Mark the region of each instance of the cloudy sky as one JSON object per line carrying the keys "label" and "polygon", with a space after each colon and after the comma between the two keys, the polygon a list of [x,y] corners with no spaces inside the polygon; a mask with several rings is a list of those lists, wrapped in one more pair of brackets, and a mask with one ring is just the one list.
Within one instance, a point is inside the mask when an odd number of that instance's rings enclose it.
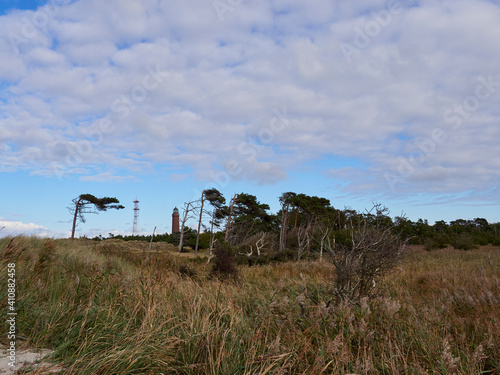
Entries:
{"label": "cloudy sky", "polygon": [[75,197],[83,193],[117,197],[127,209],[90,216],[78,228],[78,235],[89,235],[132,232],[134,198],[140,201],[139,225],[142,233],[170,232],[172,208],[191,200],[207,187],[216,187],[228,197],[243,191],[255,195],[277,212],[279,195],[287,190],[329,198],[336,208],[364,209],[379,201],[390,209],[393,217],[404,212],[410,219],[447,220],[482,217],[491,222],[499,222],[500,141],[500,0],[410,0],[406,1],[288,0],[56,0],[50,1],[0,0],[0,229],[0,235],[23,233],[67,237],[71,226],[68,208]]}

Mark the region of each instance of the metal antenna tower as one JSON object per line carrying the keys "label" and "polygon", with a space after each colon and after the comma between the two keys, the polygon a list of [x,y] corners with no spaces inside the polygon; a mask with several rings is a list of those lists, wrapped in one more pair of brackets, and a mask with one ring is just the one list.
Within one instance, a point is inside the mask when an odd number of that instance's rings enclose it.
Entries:
{"label": "metal antenna tower", "polygon": [[136,197],[136,200],[133,201],[134,205],[134,214],[133,231],[133,235],[137,235],[139,232],[138,224],[139,208],[139,202]]}

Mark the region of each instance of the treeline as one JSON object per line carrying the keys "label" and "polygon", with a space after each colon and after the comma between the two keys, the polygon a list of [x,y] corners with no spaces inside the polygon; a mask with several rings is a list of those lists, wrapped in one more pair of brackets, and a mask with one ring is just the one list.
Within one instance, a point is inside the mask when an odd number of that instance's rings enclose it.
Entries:
{"label": "treeline", "polygon": [[[414,222],[405,217],[390,218],[388,209],[376,203],[371,209],[361,212],[347,208],[338,209],[333,206],[329,199],[292,192],[283,193],[279,198],[281,209],[276,213],[270,213],[270,206],[259,201],[256,196],[246,193],[236,194],[228,202],[217,189],[204,190],[199,200],[185,203],[180,215],[181,221],[181,233],[154,235],[153,242],[164,241],[178,246],[180,252],[188,246],[194,249],[212,249],[216,242],[228,244],[241,254],[250,257],[273,254],[278,257],[301,259],[305,257],[321,255],[339,245],[348,245],[352,240],[353,231],[368,227],[382,229],[389,228],[396,235],[412,244],[424,245],[427,250],[442,248],[451,245],[458,249],[468,250],[478,246],[491,244],[500,246],[500,223],[490,223],[484,218],[469,220],[458,219],[449,223],[441,220],[432,225],[425,220],[420,219]],[[151,241],[151,235],[120,236],[110,234],[109,238],[128,240]],[[190,228],[187,224],[194,224],[199,230]],[[96,241],[106,239],[102,237],[95,237]]]}
{"label": "treeline", "polygon": [[405,218],[396,217],[394,220],[394,229],[401,235],[410,238],[410,243],[424,245],[427,250],[431,250],[440,248],[444,248],[450,245],[458,249],[466,250],[490,244],[500,247],[500,223],[489,223],[485,218],[477,218],[470,220],[458,219],[448,223],[443,220],[438,221],[433,225],[429,225],[427,220],[418,219],[415,223]]}

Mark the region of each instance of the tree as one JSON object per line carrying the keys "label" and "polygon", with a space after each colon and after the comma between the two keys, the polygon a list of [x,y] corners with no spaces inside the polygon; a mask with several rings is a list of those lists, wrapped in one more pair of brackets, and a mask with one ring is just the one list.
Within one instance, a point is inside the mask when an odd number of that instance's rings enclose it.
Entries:
{"label": "tree", "polygon": [[396,234],[398,234],[404,238],[410,238],[414,236],[413,223],[403,214],[400,216],[395,217],[394,222],[394,229]]}
{"label": "tree", "polygon": [[200,231],[201,227],[204,210],[204,204],[206,199],[215,209],[220,209],[225,202],[225,198],[217,189],[213,188],[211,189],[203,190],[200,201],[201,203],[199,217],[197,235],[195,249],[195,255],[198,251]]}
{"label": "tree", "polygon": [[279,246],[279,252],[283,252],[286,247],[286,238],[288,223],[288,219],[290,207],[293,199],[297,194],[293,192],[286,192],[281,195],[279,199],[282,207],[281,212],[281,220]]}
{"label": "tree", "polygon": [[475,218],[473,221],[475,228],[481,231],[491,231],[491,228],[488,222],[485,218]]}
{"label": "tree", "polygon": [[456,234],[467,232],[469,228],[469,222],[466,220],[462,219],[458,219],[454,221],[451,221],[450,223],[450,227],[452,231]]}
{"label": "tree", "polygon": [[[328,213],[332,211],[332,207],[330,207],[330,202],[328,199],[315,196],[310,196],[301,193],[290,198],[290,202],[296,209],[296,215],[294,227],[296,229],[299,215],[300,213],[301,223],[301,228],[305,228],[298,231],[296,235],[303,234],[305,241],[307,253],[310,253],[311,242],[310,235],[311,230],[316,221],[322,218],[326,218]],[[299,255],[302,250],[300,244],[303,242],[298,238],[299,248]]]}
{"label": "tree", "polygon": [[229,236],[230,230],[230,226],[233,213],[234,205],[238,198],[238,194],[234,194],[229,207],[225,207],[219,211],[219,215],[222,216],[227,216],[227,221],[225,235],[225,240],[227,243]]}
{"label": "tree", "polygon": [[178,251],[181,252],[183,251],[184,240],[184,236],[186,231],[186,229],[185,225],[189,218],[194,218],[192,215],[197,208],[198,207],[194,205],[198,202],[196,201],[191,201],[193,202],[188,202],[183,205],[185,206],[184,211],[183,218],[180,224],[180,236],[178,248]]}
{"label": "tree", "polygon": [[121,209],[126,208],[119,204],[119,199],[112,197],[108,197],[98,198],[93,195],[89,194],[83,194],[78,197],[72,200],[76,207],[69,208],[70,212],[74,215],[72,228],[71,239],[74,239],[75,230],[77,225],[77,217],[81,222],[85,223],[85,219],[84,214],[89,213],[97,213],[100,211],[106,211],[109,209]]}
{"label": "tree", "polygon": [[271,217],[267,212],[269,205],[261,203],[258,201],[256,196],[244,193],[240,193],[233,198],[230,207],[223,207],[221,211],[228,219],[226,229],[226,241],[233,245],[243,242],[251,234],[267,230],[271,222]]}
{"label": "tree", "polygon": [[[439,220],[441,221],[436,221],[434,225],[434,230],[440,233],[445,233],[448,227],[447,223],[443,220]],[[421,223],[422,221],[423,220],[419,219],[418,223]]]}

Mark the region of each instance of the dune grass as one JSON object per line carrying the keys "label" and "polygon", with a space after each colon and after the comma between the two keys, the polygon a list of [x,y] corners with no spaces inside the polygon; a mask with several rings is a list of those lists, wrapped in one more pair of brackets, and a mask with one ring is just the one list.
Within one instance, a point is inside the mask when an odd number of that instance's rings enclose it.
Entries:
{"label": "dune grass", "polygon": [[[0,282],[1,311],[6,311],[6,263],[16,262],[18,324],[19,336],[27,340],[30,346],[54,349],[53,362],[63,365],[63,374],[346,374],[500,374],[500,248],[485,247],[467,252],[447,249],[433,252],[412,251],[394,271],[380,282],[381,296],[373,300],[363,300],[359,306],[340,305],[331,300],[334,269],[329,262],[295,262],[239,268],[238,280],[222,282],[209,277],[210,267],[204,259],[178,255],[174,248],[164,245],[151,249],[154,255],[148,264],[143,264],[148,244],[117,241],[94,242],[86,240],[73,241],[18,237],[0,239]],[[5,324],[0,337],[6,337]],[[179,272],[181,266],[191,272]]]}

